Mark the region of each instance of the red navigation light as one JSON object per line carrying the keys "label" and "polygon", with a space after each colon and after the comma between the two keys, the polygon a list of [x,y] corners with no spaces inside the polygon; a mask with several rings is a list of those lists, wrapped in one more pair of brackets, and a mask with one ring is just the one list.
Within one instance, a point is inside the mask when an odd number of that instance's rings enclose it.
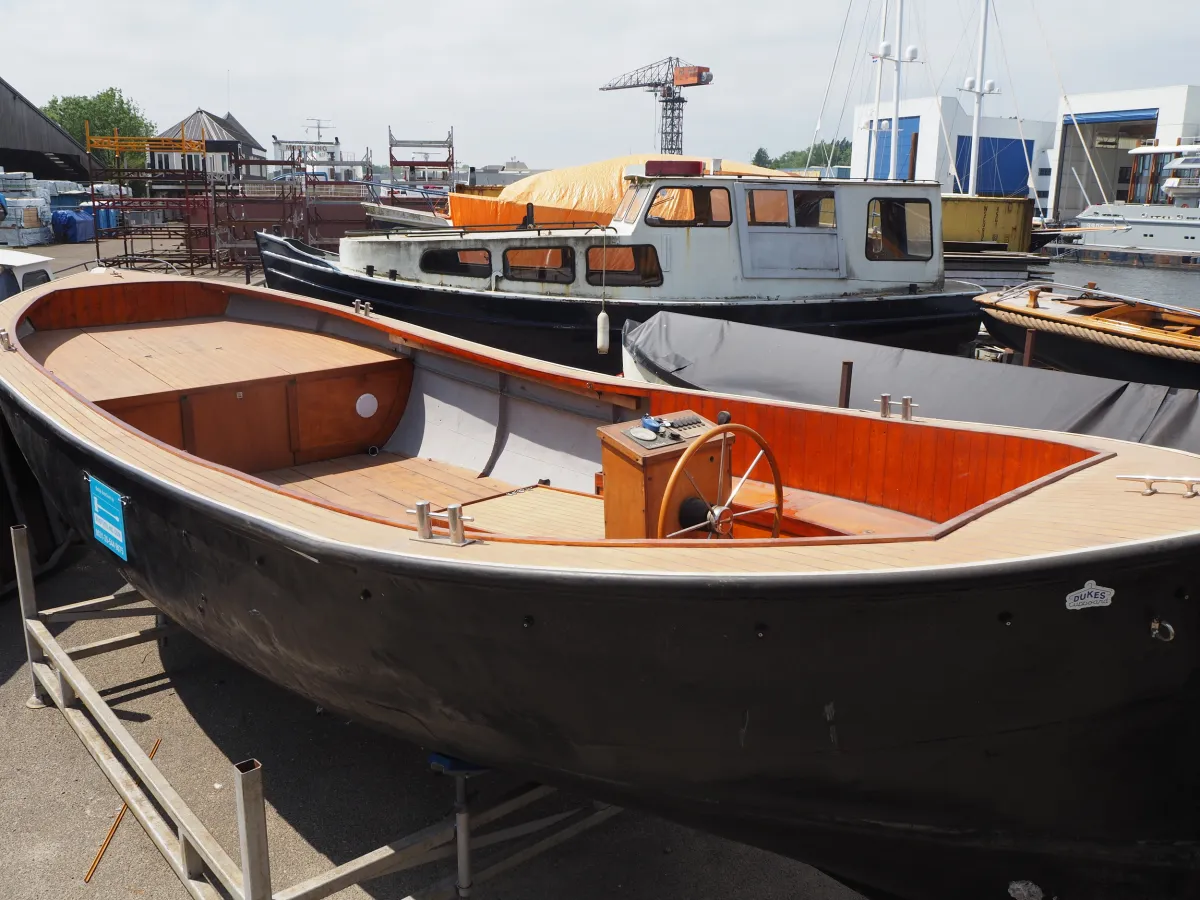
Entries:
{"label": "red navigation light", "polygon": [[663,177],[702,176],[704,172],[704,162],[700,160],[648,160],[645,165],[645,173],[647,177]]}

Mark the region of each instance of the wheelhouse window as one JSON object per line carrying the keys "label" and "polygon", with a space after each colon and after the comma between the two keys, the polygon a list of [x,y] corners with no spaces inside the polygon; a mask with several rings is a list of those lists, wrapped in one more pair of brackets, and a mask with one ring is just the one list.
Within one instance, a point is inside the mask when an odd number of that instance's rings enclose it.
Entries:
{"label": "wheelhouse window", "polygon": [[787,190],[775,189],[751,189],[746,192],[747,202],[747,221],[749,225],[789,227],[788,203],[789,199]]}
{"label": "wheelhouse window", "polygon": [[[626,209],[623,217],[614,215],[613,221],[623,221],[627,223],[635,223],[646,198],[650,192],[649,186],[643,186],[636,189],[636,193],[630,199],[629,194],[633,191],[632,187],[626,194],[626,198],[629,199],[629,205]],[[625,205],[624,198],[621,206]]]}
{"label": "wheelhouse window", "polygon": [[874,261],[929,260],[933,254],[932,216],[931,205],[928,200],[904,200],[892,198],[877,198],[869,201],[866,240],[866,258]]}
{"label": "wheelhouse window", "polygon": [[796,227],[835,229],[837,225],[834,191],[795,190],[793,194],[794,204],[794,223]]}
{"label": "wheelhouse window", "polygon": [[637,188],[631,187],[626,190],[618,207],[613,216],[613,221],[623,221],[634,201],[637,195]]}
{"label": "wheelhouse window", "polygon": [[648,225],[659,227],[727,227],[732,223],[731,204],[728,189],[721,187],[666,187],[658,189],[644,219]]}
{"label": "wheelhouse window", "polygon": [[50,274],[44,270],[31,270],[23,275],[21,281],[21,289],[26,290],[44,284],[49,283],[51,279]]}
{"label": "wheelhouse window", "polygon": [[590,247],[587,252],[587,266],[586,279],[588,284],[593,285],[648,287],[662,285],[663,276],[655,247],[651,245],[626,246]]}
{"label": "wheelhouse window", "polygon": [[426,273],[435,274],[485,278],[491,275],[491,266],[490,251],[483,249],[435,249],[425,251],[420,258],[420,269]]}
{"label": "wheelhouse window", "polygon": [[565,247],[554,248],[510,249],[505,251],[503,257],[503,275],[508,280],[567,284],[575,281],[575,260],[573,248]]}

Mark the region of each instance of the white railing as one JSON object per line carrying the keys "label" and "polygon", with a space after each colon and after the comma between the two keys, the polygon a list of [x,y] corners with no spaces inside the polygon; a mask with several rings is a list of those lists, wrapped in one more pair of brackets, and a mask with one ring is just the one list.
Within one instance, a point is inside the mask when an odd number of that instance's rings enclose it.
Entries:
{"label": "white railing", "polygon": [[353,183],[325,183],[321,182],[306,184],[298,180],[294,182],[244,182],[239,186],[243,196],[258,198],[280,198],[290,194],[306,194],[313,199],[337,199],[366,200],[373,199],[375,195],[372,190],[373,185]]}
{"label": "white railing", "polygon": [[328,183],[316,182],[307,185],[306,190],[310,197],[317,198],[358,199],[370,199],[374,196],[372,185],[355,183]]}

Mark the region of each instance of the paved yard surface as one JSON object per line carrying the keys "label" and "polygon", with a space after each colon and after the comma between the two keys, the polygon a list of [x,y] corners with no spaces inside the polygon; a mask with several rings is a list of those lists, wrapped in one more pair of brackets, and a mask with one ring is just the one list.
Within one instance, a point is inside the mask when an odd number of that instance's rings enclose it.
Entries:
{"label": "paved yard surface", "polygon": [[[50,267],[57,277],[64,277],[86,270],[96,264],[97,250],[94,241],[76,244],[56,244],[26,248],[28,252],[50,257],[56,261]],[[193,272],[196,277],[211,278],[238,283],[245,283],[244,271],[227,271],[219,275],[215,269],[200,267]],[[101,259],[114,257],[124,253],[121,239],[102,239],[99,243],[99,254]],[[133,239],[134,248],[140,253],[152,253],[150,242],[143,238]],[[173,274],[188,276],[190,271],[185,267],[176,264]],[[256,269],[252,276],[253,283],[262,284],[262,271]],[[153,245],[160,250],[167,246],[160,240]],[[168,271],[165,267],[157,267],[156,270]]]}
{"label": "paved yard surface", "polygon": [[[184,635],[171,638],[163,651],[151,643],[83,661],[80,666],[147,750],[162,737],[156,763],[233,857],[238,859],[231,763],[253,756],[263,761],[274,888],[281,889],[438,820],[452,811],[452,783],[428,772],[425,751],[316,711],[312,704],[273,686]],[[121,802],[58,711],[25,709],[30,689],[15,597],[0,598],[0,786],[0,897],[16,900],[153,900],[188,896],[132,816],[127,816],[90,885],[82,879]],[[784,900],[856,900],[858,896],[807,866],[628,810],[546,854],[474,889],[477,898],[603,900],[696,900],[702,898]],[[108,593],[122,583],[98,554],[75,548],[69,566],[39,583],[39,605],[54,606]],[[346,889],[338,898],[402,899],[453,870],[428,867]],[[140,619],[71,624],[62,640],[73,645],[142,626]],[[512,784],[494,773],[477,782],[484,799]],[[571,799],[550,798],[548,810]]]}

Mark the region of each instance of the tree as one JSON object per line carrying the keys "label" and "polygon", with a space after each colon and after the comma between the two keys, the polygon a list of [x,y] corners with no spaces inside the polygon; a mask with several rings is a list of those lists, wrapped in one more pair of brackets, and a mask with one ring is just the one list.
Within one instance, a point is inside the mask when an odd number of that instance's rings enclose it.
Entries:
{"label": "tree", "polygon": [[790,151],[772,160],[772,167],[783,169],[800,169],[808,167],[841,166],[850,164],[852,143],[847,139],[842,139],[834,142],[822,141],[815,144],[810,148]]}
{"label": "tree", "polygon": [[[133,100],[126,97],[119,88],[110,88],[91,96],[55,96],[40,110],[80,143],[85,143],[85,122],[89,123],[92,135],[111,135],[115,126],[119,134],[131,136],[149,136],[155,134],[156,126]],[[144,154],[123,154],[123,164],[133,167],[145,165]],[[109,151],[96,151],[95,155],[111,166],[114,157]]]}
{"label": "tree", "polygon": [[754,164],[770,168],[792,170],[814,167],[837,166],[850,166],[852,150],[852,142],[848,139],[841,139],[834,142],[823,141],[803,150],[792,150],[772,159],[764,148],[759,148],[753,159]]}

